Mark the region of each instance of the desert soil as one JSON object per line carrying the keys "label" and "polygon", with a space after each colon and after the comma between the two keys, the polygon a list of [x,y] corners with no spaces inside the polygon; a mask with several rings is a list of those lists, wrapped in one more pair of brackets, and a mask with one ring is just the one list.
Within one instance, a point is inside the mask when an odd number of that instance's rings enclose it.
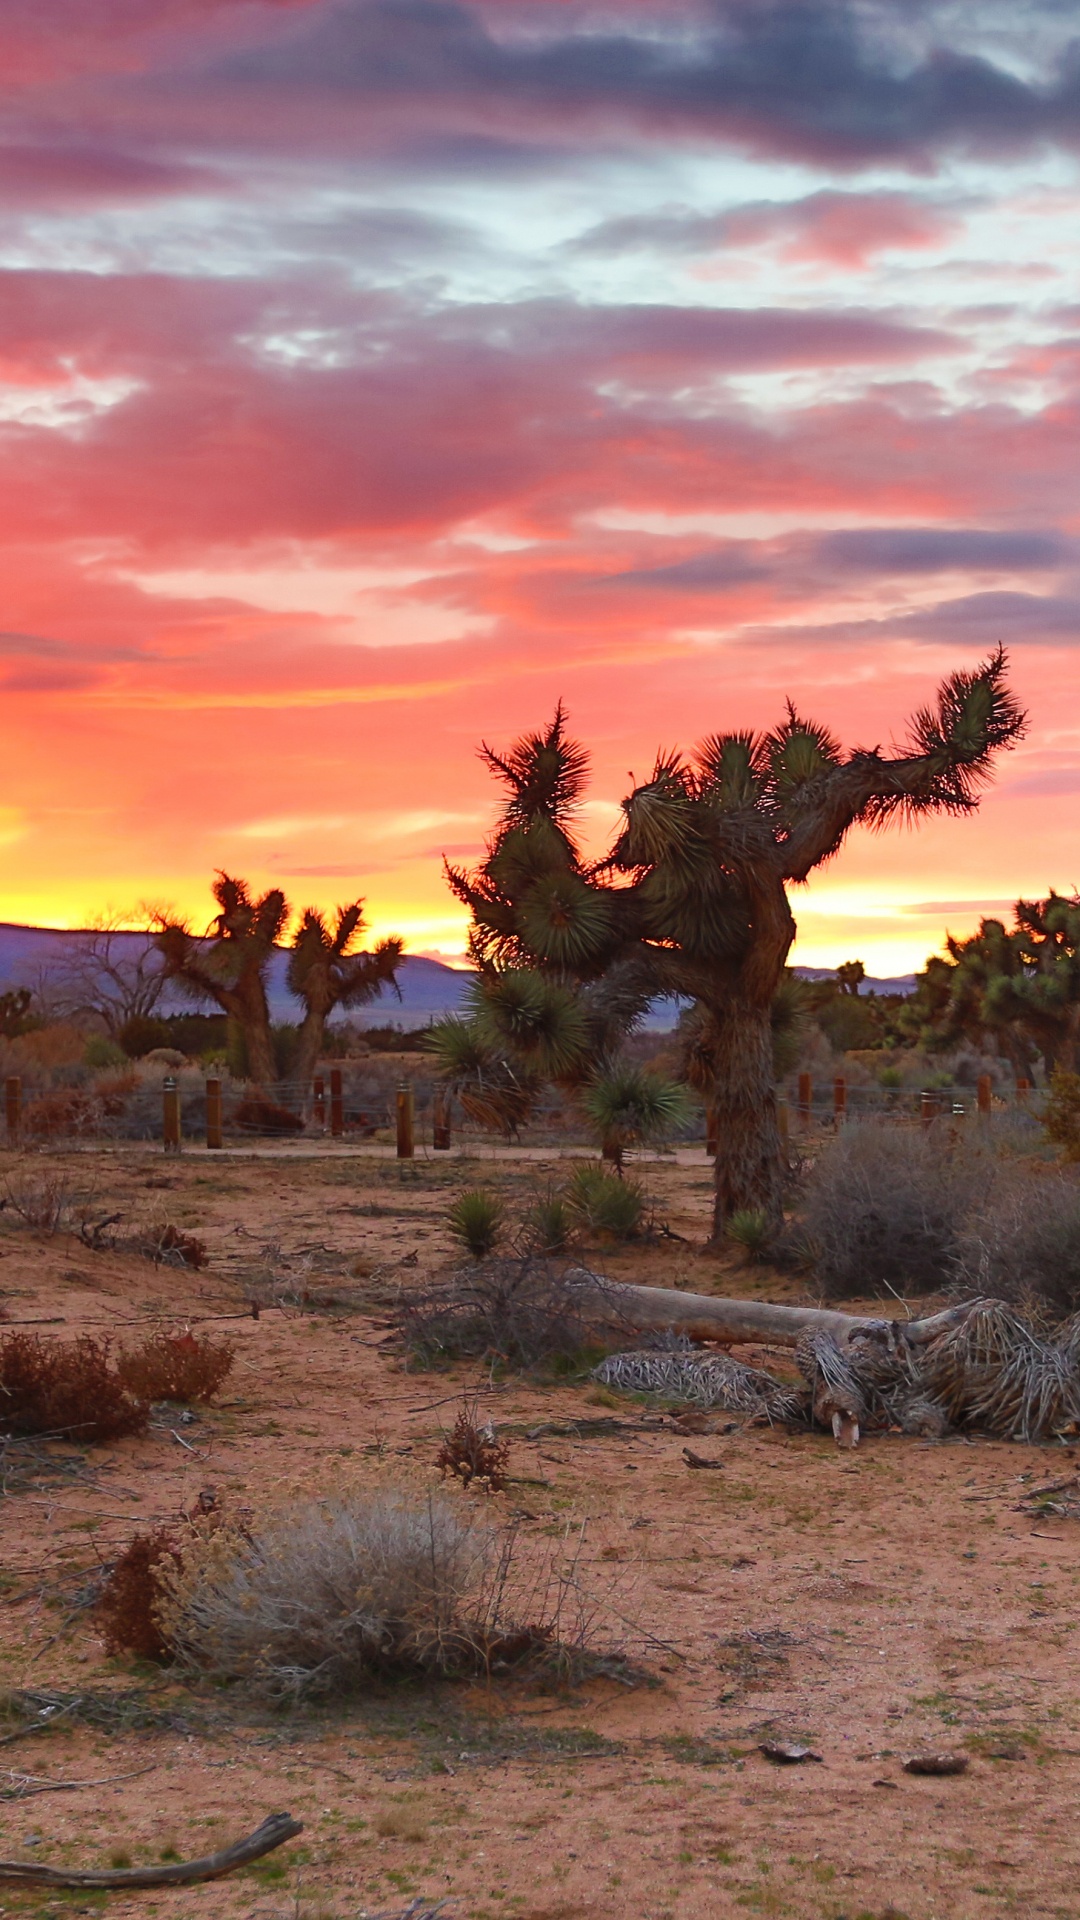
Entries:
{"label": "desert soil", "polygon": [[[230,1879],[186,1890],[94,1895],[0,1889],[0,1911],[344,1920],[445,1896],[458,1920],[674,1920],[743,1914],[957,1920],[1002,1914],[1079,1915],[1080,1682],[1074,1658],[1077,1525],[1017,1511],[1024,1490],[1072,1470],[1065,1449],[873,1436],[854,1455],[838,1453],[829,1437],[750,1428],[693,1437],[693,1450],[723,1460],[720,1471],[690,1471],[671,1421],[627,1402],[623,1431],[525,1434],[611,1413],[611,1400],[585,1385],[495,1380],[474,1365],[439,1374],[410,1372],[386,1328],[393,1289],[443,1266],[451,1251],[441,1220],[450,1195],[480,1178],[520,1198],[559,1170],[536,1156],[396,1164],[384,1151],[331,1148],[165,1157],[146,1148],[0,1158],[0,1178],[62,1177],[132,1225],[167,1218],[206,1241],[211,1265],[198,1274],[28,1230],[0,1213],[0,1311],[65,1339],[84,1329],[128,1339],[156,1322],[201,1321],[236,1340],[237,1364],[217,1403],[189,1424],[159,1412],[149,1434],[79,1455],[58,1446],[35,1479],[2,1497],[2,1687],[77,1691],[90,1712],[0,1749],[0,1856],[79,1866],[196,1856],[238,1838],[279,1808],[303,1820],[302,1839]],[[485,1503],[496,1520],[518,1512],[523,1538],[559,1554],[584,1530],[581,1576],[600,1604],[600,1637],[623,1644],[645,1671],[640,1686],[602,1680],[554,1697],[520,1682],[393,1689],[305,1713],[268,1714],[228,1693],[186,1690],[151,1666],[106,1657],[87,1595],[98,1571],[133,1534],[187,1510],[204,1487],[240,1507],[291,1481],[314,1492],[342,1473],[437,1486],[434,1455],[465,1388],[510,1438],[512,1485]],[[673,1238],[589,1256],[614,1276],[709,1291],[797,1298],[792,1280],[704,1254],[710,1172],[701,1153],[645,1169]],[[966,1750],[969,1771],[952,1779],[909,1776],[903,1758],[926,1747]],[[758,1747],[772,1738],[809,1743],[822,1760],[779,1768]],[[28,1796],[24,1775],[86,1785]],[[245,1314],[252,1292],[283,1303]]]}

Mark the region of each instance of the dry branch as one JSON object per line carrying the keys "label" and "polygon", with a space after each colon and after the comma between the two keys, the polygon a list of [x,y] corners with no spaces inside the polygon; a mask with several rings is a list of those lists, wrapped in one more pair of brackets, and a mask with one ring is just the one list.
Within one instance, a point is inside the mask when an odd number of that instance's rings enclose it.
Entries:
{"label": "dry branch", "polygon": [[0,1885],[32,1885],[65,1888],[141,1888],[191,1884],[219,1878],[260,1858],[303,1831],[303,1825],[286,1812],[270,1815],[249,1837],[217,1852],[191,1861],[149,1867],[96,1870],[66,1870],[20,1861],[0,1861]]}

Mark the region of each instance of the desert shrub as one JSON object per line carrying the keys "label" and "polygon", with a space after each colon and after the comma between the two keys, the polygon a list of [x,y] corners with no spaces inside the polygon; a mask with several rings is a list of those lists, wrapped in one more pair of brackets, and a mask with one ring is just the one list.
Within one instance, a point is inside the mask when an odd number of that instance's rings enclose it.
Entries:
{"label": "desert shrub", "polygon": [[504,1222],[504,1206],[496,1195],[481,1189],[463,1191],[455,1200],[448,1211],[447,1224],[451,1235],[463,1245],[475,1260],[482,1260],[492,1254],[499,1240]]}
{"label": "desert shrub", "polygon": [[1043,1111],[1043,1128],[1049,1140],[1064,1150],[1064,1158],[1068,1161],[1080,1160],[1080,1074],[1058,1070],[1051,1075],[1049,1095]]}
{"label": "desert shrub", "polygon": [[121,1027],[118,1036],[119,1044],[128,1058],[139,1059],[155,1049],[170,1045],[172,1037],[170,1027],[164,1020],[146,1015],[133,1015]]}
{"label": "desert shrub", "polygon": [[248,1094],[238,1104],[233,1117],[234,1124],[239,1131],[272,1135],[282,1135],[302,1132],[304,1125],[303,1119],[281,1104],[261,1094]]}
{"label": "desert shrub", "polygon": [[15,1435],[62,1435],[92,1444],[146,1428],[149,1405],[130,1391],[111,1362],[109,1342],[83,1334],[70,1343],[48,1341],[39,1336],[14,1330],[0,1335],[0,1429]]}
{"label": "desert shrub", "polygon": [[208,1402],[220,1388],[233,1366],[235,1350],[232,1344],[211,1334],[198,1335],[185,1328],[178,1332],[162,1331],[146,1339],[139,1347],[118,1356],[115,1369],[123,1383],[137,1399],[147,1401]]}
{"label": "desert shrub", "polygon": [[1022,1305],[1040,1304],[1054,1315],[1070,1315],[1080,1309],[1080,1180],[1071,1174],[1014,1167],[1001,1169],[959,1231],[953,1259],[954,1284],[962,1294],[984,1294]]}
{"label": "desert shrub", "polygon": [[99,1130],[103,1116],[101,1105],[95,1094],[87,1089],[72,1087],[58,1087],[43,1093],[25,1104],[21,1117],[22,1131],[29,1138],[48,1140],[73,1137],[85,1137]]}
{"label": "desert shrub", "polygon": [[741,1249],[751,1261],[760,1261],[766,1256],[772,1237],[772,1231],[767,1216],[761,1211],[750,1209],[741,1209],[732,1214],[726,1222],[725,1233],[728,1240]]}
{"label": "desert shrub", "polygon": [[91,1034],[87,1039],[84,1051],[84,1064],[92,1070],[108,1069],[122,1067],[126,1064],[128,1057],[121,1046],[104,1034]]}
{"label": "desert shrub", "polygon": [[573,1271],[531,1253],[492,1259],[456,1273],[443,1283],[404,1295],[397,1305],[397,1324],[411,1357],[426,1366],[461,1357],[481,1357],[522,1368],[579,1359],[591,1336],[590,1323],[583,1317]]}
{"label": "desert shrub", "polygon": [[176,1536],[163,1526],[146,1535],[137,1535],[113,1563],[95,1608],[102,1625],[105,1650],[110,1655],[128,1654],[140,1658],[162,1661],[169,1657],[171,1650],[157,1614],[164,1593],[160,1572],[167,1565],[178,1567],[182,1556]]}
{"label": "desert shrub", "polygon": [[141,1252],[156,1263],[199,1270],[209,1266],[209,1255],[205,1244],[196,1236],[187,1233],[170,1222],[154,1224],[135,1235],[127,1244],[131,1250]]}
{"label": "desert shrub", "polygon": [[24,1174],[8,1176],[0,1189],[0,1207],[28,1227],[51,1236],[72,1224],[82,1199],[68,1175],[57,1169],[47,1167]]}
{"label": "desert shrub", "polygon": [[622,1177],[590,1162],[583,1162],[576,1167],[566,1187],[566,1203],[572,1215],[583,1228],[619,1240],[628,1239],[641,1230],[646,1216],[648,1202],[646,1191],[640,1182]]}
{"label": "desert shrub", "polygon": [[887,1291],[928,1292],[942,1288],[950,1279],[963,1222],[987,1173],[988,1157],[976,1148],[931,1132],[876,1121],[847,1127],[825,1145],[807,1178],[793,1235],[808,1247],[814,1270],[827,1298],[841,1299]]}
{"label": "desert shrub", "polygon": [[[514,1578],[515,1535],[498,1535],[455,1499],[347,1492],[324,1500],[285,1504],[248,1529],[222,1528],[195,1535],[176,1566],[162,1568],[166,1593],[158,1611],[163,1633],[182,1667],[282,1700],[354,1690],[389,1677],[454,1678],[516,1664],[533,1653],[545,1653],[555,1638],[551,1618],[537,1612],[537,1591]],[[512,1598],[525,1592],[531,1605],[515,1619]]]}
{"label": "desert shrub", "polygon": [[540,1197],[526,1210],[522,1224],[525,1243],[541,1254],[555,1255],[565,1252],[572,1238],[575,1224],[571,1210],[564,1195],[555,1191],[550,1191]]}
{"label": "desert shrub", "polygon": [[122,1118],[132,1096],[140,1090],[141,1083],[137,1073],[129,1069],[124,1072],[99,1077],[94,1084],[94,1095],[106,1120]]}
{"label": "desert shrub", "polygon": [[475,1481],[492,1493],[505,1490],[509,1451],[508,1443],[498,1441],[491,1423],[479,1424],[476,1406],[465,1403],[460,1410],[450,1434],[445,1437],[436,1457],[436,1463],[444,1477],[451,1476],[468,1486]]}

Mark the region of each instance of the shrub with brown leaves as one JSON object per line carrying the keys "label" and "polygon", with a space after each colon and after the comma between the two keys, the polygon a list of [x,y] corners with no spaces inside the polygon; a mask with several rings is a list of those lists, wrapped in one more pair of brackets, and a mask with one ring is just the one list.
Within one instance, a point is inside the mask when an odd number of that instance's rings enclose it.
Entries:
{"label": "shrub with brown leaves", "polygon": [[237,1129],[244,1132],[275,1135],[302,1132],[304,1127],[304,1120],[281,1104],[259,1094],[249,1094],[239,1104],[235,1111],[234,1122]]}
{"label": "shrub with brown leaves", "polygon": [[171,1648],[158,1617],[158,1605],[164,1594],[159,1573],[165,1564],[179,1568],[182,1556],[178,1538],[167,1528],[161,1526],[149,1534],[136,1535],[111,1568],[96,1608],[102,1624],[106,1652],[110,1655],[127,1654],[158,1661],[170,1658]]}
{"label": "shrub with brown leaves", "polygon": [[444,1477],[453,1476],[467,1486],[475,1482],[491,1492],[504,1491],[506,1484],[509,1450],[507,1442],[499,1442],[490,1423],[478,1424],[477,1408],[466,1404],[459,1412],[451,1433],[445,1438],[436,1456],[436,1464]]}
{"label": "shrub with brown leaves", "polygon": [[137,1349],[119,1355],[116,1365],[117,1373],[130,1392],[143,1401],[208,1402],[218,1390],[232,1369],[235,1353],[234,1345],[211,1334],[196,1335],[186,1328],[179,1331],[164,1330],[147,1338]]}
{"label": "shrub with brown leaves", "polygon": [[48,1341],[37,1335],[14,1331],[0,1335],[0,1431],[19,1436],[56,1435],[87,1443],[101,1442],[146,1428],[150,1403],[132,1391],[111,1362],[109,1341],[82,1334],[70,1343]]}

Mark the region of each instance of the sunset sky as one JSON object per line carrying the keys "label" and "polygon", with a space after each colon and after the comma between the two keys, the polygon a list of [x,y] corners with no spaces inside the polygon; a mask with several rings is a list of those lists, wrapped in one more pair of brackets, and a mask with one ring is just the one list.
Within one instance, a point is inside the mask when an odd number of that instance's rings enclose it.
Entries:
{"label": "sunset sky", "polygon": [[1080,181],[1080,14],[1073,0],[339,0],[7,0],[0,11],[0,577],[3,597],[0,918],[64,926],[148,898],[208,919],[214,868],[284,887],[296,906],[367,896],[374,932],[401,932],[416,951],[460,953],[465,929],[439,864],[480,851],[493,792],[474,750],[544,721],[560,695],[594,758],[587,836],[602,848],[631,777],[647,777],[655,753],[720,728],[770,725],[788,694],[852,745],[889,745],[941,675],[1005,640],[1032,726],[975,819],[852,839],[797,901],[798,961],[902,970],[1019,894],[1080,885]]}

